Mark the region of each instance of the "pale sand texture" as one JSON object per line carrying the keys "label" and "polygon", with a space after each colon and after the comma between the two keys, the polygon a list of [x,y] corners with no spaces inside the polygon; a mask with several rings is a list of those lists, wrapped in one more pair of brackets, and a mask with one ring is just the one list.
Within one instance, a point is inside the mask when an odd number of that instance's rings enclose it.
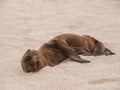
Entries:
{"label": "pale sand texture", "polygon": [[[0,0],[0,90],[120,90],[120,0]],[[116,53],[116,55],[112,56],[87,57],[82,57],[92,61],[91,63],[87,64],[83,64],[75,62],[70,61],[66,61],[57,66],[53,67],[47,67],[43,69],[37,73],[24,73],[21,67],[21,58],[25,51],[30,48],[34,49],[38,49],[42,44],[46,42],[53,37],[57,35],[64,33],[74,33],[82,35],[84,34],[88,34],[104,42],[106,46]]]}

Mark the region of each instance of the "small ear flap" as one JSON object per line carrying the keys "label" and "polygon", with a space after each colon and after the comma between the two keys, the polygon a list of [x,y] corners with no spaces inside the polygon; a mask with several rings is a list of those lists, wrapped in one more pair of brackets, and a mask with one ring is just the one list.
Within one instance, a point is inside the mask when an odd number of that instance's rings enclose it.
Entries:
{"label": "small ear flap", "polygon": [[31,50],[29,49],[26,51],[29,52]]}

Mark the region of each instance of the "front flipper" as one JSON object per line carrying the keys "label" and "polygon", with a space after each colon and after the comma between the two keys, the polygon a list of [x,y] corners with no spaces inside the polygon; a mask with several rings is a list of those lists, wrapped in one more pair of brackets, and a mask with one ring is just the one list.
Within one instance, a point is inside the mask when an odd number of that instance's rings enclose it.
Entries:
{"label": "front flipper", "polygon": [[78,56],[76,52],[73,50],[75,49],[73,49],[68,45],[66,41],[62,40],[54,40],[55,45],[60,49],[61,49],[61,50],[65,56],[75,61],[83,63],[89,63],[91,61],[85,60],[80,58],[80,56]]}
{"label": "front flipper", "polygon": [[107,55],[115,55],[115,53],[114,53],[110,50],[107,48],[106,47],[103,53],[103,55],[109,56]]}

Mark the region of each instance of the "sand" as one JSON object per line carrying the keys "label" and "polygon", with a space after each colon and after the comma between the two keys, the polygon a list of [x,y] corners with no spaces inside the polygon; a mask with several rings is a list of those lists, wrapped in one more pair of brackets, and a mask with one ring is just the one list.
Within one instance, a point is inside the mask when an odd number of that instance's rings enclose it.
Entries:
{"label": "sand", "polygon": [[[0,0],[0,90],[120,90],[120,33],[120,0]],[[110,56],[106,56],[92,57],[94,56],[86,57],[81,57],[93,62],[87,64],[83,64],[75,62],[70,61],[69,59],[58,65],[54,67],[47,67],[36,73],[27,73],[23,72],[21,65],[21,58],[24,53],[27,49],[38,49],[41,45],[49,40],[53,37],[63,33],[73,33],[81,35],[88,34],[96,38],[101,41],[117,55]]]}

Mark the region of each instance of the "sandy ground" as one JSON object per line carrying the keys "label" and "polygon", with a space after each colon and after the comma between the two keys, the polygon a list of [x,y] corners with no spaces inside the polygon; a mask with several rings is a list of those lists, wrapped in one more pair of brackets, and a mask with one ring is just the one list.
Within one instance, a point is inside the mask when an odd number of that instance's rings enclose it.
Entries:
{"label": "sandy ground", "polygon": [[[120,90],[120,32],[120,0],[0,0],[0,90]],[[64,33],[74,33],[82,35],[88,34],[102,41],[109,48],[117,54],[113,56],[86,57],[82,57],[92,61],[91,63],[87,64],[83,64],[75,62],[70,61],[66,61],[57,66],[53,67],[47,67],[43,69],[37,73],[26,73],[22,71],[21,64],[21,58],[25,51],[30,48],[33,49],[38,49],[42,44],[46,42],[53,37],[57,35]]]}

